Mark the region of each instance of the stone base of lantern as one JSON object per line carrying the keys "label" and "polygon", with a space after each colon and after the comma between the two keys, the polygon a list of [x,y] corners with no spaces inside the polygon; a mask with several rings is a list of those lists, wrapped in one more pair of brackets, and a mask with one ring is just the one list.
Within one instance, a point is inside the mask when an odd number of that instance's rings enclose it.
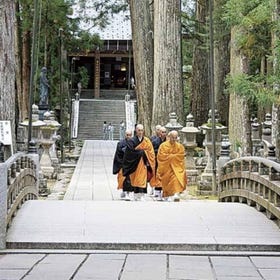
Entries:
{"label": "stone base of lantern", "polygon": [[43,172],[42,174],[42,170],[40,170],[39,175],[39,195],[44,197],[47,196],[48,196],[49,192],[47,186],[47,180],[48,179],[44,178]]}
{"label": "stone base of lantern", "polygon": [[55,178],[54,177],[55,172],[54,167],[46,167],[42,166],[41,169],[44,176],[44,178],[51,179]]}
{"label": "stone base of lantern", "polygon": [[213,188],[212,183],[213,177],[212,173],[206,173],[204,172],[201,176],[200,180],[198,184],[197,193],[199,195],[211,195],[216,194],[216,190],[211,189]]}
{"label": "stone base of lantern", "polygon": [[52,165],[54,169],[54,173],[53,178],[55,179],[57,178],[57,174],[61,172],[61,166],[58,158],[51,158]]}
{"label": "stone base of lantern", "polygon": [[187,186],[193,186],[197,185],[198,181],[198,171],[196,170],[188,170],[187,168],[186,172],[187,176]]}

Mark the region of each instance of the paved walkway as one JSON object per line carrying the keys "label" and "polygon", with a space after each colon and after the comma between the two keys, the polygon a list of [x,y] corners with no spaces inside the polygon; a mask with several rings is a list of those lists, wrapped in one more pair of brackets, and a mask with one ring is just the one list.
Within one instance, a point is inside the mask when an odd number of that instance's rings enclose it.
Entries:
{"label": "paved walkway", "polygon": [[65,254],[54,254],[38,253],[36,254],[12,254],[0,256],[0,280],[86,280],[163,280],[181,280],[185,279],[200,280],[279,280],[280,270],[280,257],[272,256],[202,256],[171,254],[158,254],[153,253],[145,254],[128,254],[124,253],[108,254],[103,253],[97,254],[89,254],[85,253],[75,254],[63,253]]}
{"label": "paved walkway", "polygon": [[112,164],[117,142],[112,141],[87,140],[84,144],[78,162],[67,191],[64,197],[65,200],[114,200],[119,199],[119,193],[116,188],[116,176],[112,174]]}
{"label": "paved walkway", "polygon": [[112,174],[112,164],[116,141],[86,141],[66,195],[64,201],[27,201],[18,212],[8,232],[7,239],[9,248],[50,248],[115,249],[157,249],[172,250],[176,249],[185,250],[280,250],[280,231],[275,224],[253,208],[243,204],[235,203],[219,203],[215,201],[207,201],[187,200],[179,203],[173,202],[140,201],[128,202],[119,200],[119,193],[116,189],[116,176]]}
{"label": "paved walkway", "polygon": [[72,249],[117,249],[132,250],[136,249],[157,250],[242,250],[280,250],[280,232],[277,226],[263,215],[247,205],[236,203],[222,203],[207,201],[191,201],[178,203],[162,202],[87,201],[28,201],[22,207],[14,219],[8,233],[7,239],[9,248],[49,248]]}
{"label": "paved walkway", "polygon": [[71,279],[119,279],[123,280],[168,279],[188,279],[249,280],[264,279],[271,280],[280,278],[280,232],[277,226],[254,208],[238,203],[220,203],[213,201],[195,201],[189,200],[177,203],[149,201],[143,202],[127,202],[119,200],[119,194],[116,188],[116,177],[111,174],[113,157],[116,141],[86,141],[79,161],[64,201],[27,201],[18,212],[12,223],[7,236],[8,248],[14,248],[0,253],[0,279],[52,279],[56,280]]}

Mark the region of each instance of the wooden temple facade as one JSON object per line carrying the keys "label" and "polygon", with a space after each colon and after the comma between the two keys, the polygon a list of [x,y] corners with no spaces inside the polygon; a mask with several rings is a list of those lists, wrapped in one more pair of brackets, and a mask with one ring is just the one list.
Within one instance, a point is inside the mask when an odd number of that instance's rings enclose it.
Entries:
{"label": "wooden temple facade", "polygon": [[[134,72],[132,41],[130,40],[111,40],[103,40],[103,46],[99,49],[86,53],[73,53],[69,55],[69,62],[71,66],[71,77],[76,77],[80,67],[84,66],[86,68],[89,79],[87,87],[83,88],[82,89],[80,98],[93,98],[97,99],[102,98],[109,98],[113,99],[123,98],[127,92],[133,95],[133,86],[131,83]],[[77,91],[78,85],[77,87],[78,79],[76,78],[71,78],[73,91]]]}

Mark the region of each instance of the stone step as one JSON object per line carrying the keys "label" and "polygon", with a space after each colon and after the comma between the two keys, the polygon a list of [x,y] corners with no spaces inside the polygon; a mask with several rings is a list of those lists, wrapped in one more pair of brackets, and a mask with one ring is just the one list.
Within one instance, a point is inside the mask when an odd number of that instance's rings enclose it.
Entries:
{"label": "stone step", "polygon": [[188,252],[194,254],[194,252],[207,252],[208,255],[212,253],[209,252],[224,252],[225,255],[227,251],[231,253],[229,254],[234,254],[234,252],[238,252],[240,255],[243,252],[255,252],[256,255],[258,253],[256,252],[277,253],[280,251],[280,245],[273,245],[261,244],[257,245],[249,244],[229,244],[231,245],[223,244],[210,244],[172,243],[127,243],[111,242],[113,243],[91,242],[23,242],[6,242],[7,249],[18,250],[54,250],[107,250],[136,251],[155,251],[184,252]]}
{"label": "stone step", "polygon": [[103,124],[106,120],[107,124],[111,123],[114,127],[114,140],[119,140],[119,124],[123,119],[125,122],[125,104],[124,100],[103,100],[81,99],[80,102],[79,120],[78,135],[78,139],[94,139],[99,140],[103,139]]}

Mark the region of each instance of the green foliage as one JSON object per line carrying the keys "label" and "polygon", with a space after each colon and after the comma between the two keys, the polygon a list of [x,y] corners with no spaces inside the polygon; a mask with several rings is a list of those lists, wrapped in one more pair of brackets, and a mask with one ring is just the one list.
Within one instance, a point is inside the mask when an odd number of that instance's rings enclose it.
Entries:
{"label": "green foliage", "polygon": [[278,103],[279,101],[278,93],[275,90],[273,85],[274,85],[273,77],[262,77],[258,75],[254,76],[243,73],[235,76],[228,76],[226,81],[228,86],[227,91],[230,93],[234,93],[241,96],[245,98],[253,104],[255,102],[261,106],[270,105],[273,103]]}
{"label": "green foliage", "polygon": [[[243,26],[247,25],[249,27],[253,21],[254,23],[257,16],[261,22],[265,16],[266,19],[267,13],[267,5],[270,0],[252,0],[248,1],[240,0],[229,0],[225,2],[224,8],[223,21],[231,26],[243,25]],[[255,15],[256,17],[253,16]]]}
{"label": "green foliage", "polygon": [[222,16],[223,21],[231,27],[234,27],[239,30],[239,34],[237,38],[235,43],[238,47],[247,57],[252,58],[268,54],[270,48],[271,36],[271,15],[272,9],[271,4],[271,0],[252,0],[248,1],[242,0],[230,0],[226,2],[223,8],[224,12]]}
{"label": "green foliage", "polygon": [[69,41],[66,47],[69,52],[86,52],[92,51],[97,48],[100,48],[103,44],[103,43],[100,39],[99,35],[97,34],[90,34],[89,32],[81,31],[80,31],[78,35],[78,36],[73,37],[71,41]]}
{"label": "green foliage", "polygon": [[279,69],[274,69],[274,75],[268,68],[262,68],[265,73],[261,73],[261,63],[274,64],[274,61],[280,61],[280,45],[278,40],[272,53],[271,44],[272,40],[271,35],[272,31],[279,31],[279,22],[272,22],[272,16],[274,0],[252,0],[248,1],[242,0],[228,0],[223,8],[224,12],[222,17],[223,21],[233,28],[237,39],[233,43],[236,47],[250,62],[249,73],[232,76],[228,76],[226,82],[228,87],[227,91],[237,94],[245,98],[252,104],[256,104],[259,106],[271,105],[273,103],[279,104],[279,92],[276,88],[279,83],[280,73]]}
{"label": "green foliage", "polygon": [[79,80],[81,83],[83,88],[87,88],[89,80],[89,77],[88,72],[86,68],[86,67],[83,66],[78,68]]}

